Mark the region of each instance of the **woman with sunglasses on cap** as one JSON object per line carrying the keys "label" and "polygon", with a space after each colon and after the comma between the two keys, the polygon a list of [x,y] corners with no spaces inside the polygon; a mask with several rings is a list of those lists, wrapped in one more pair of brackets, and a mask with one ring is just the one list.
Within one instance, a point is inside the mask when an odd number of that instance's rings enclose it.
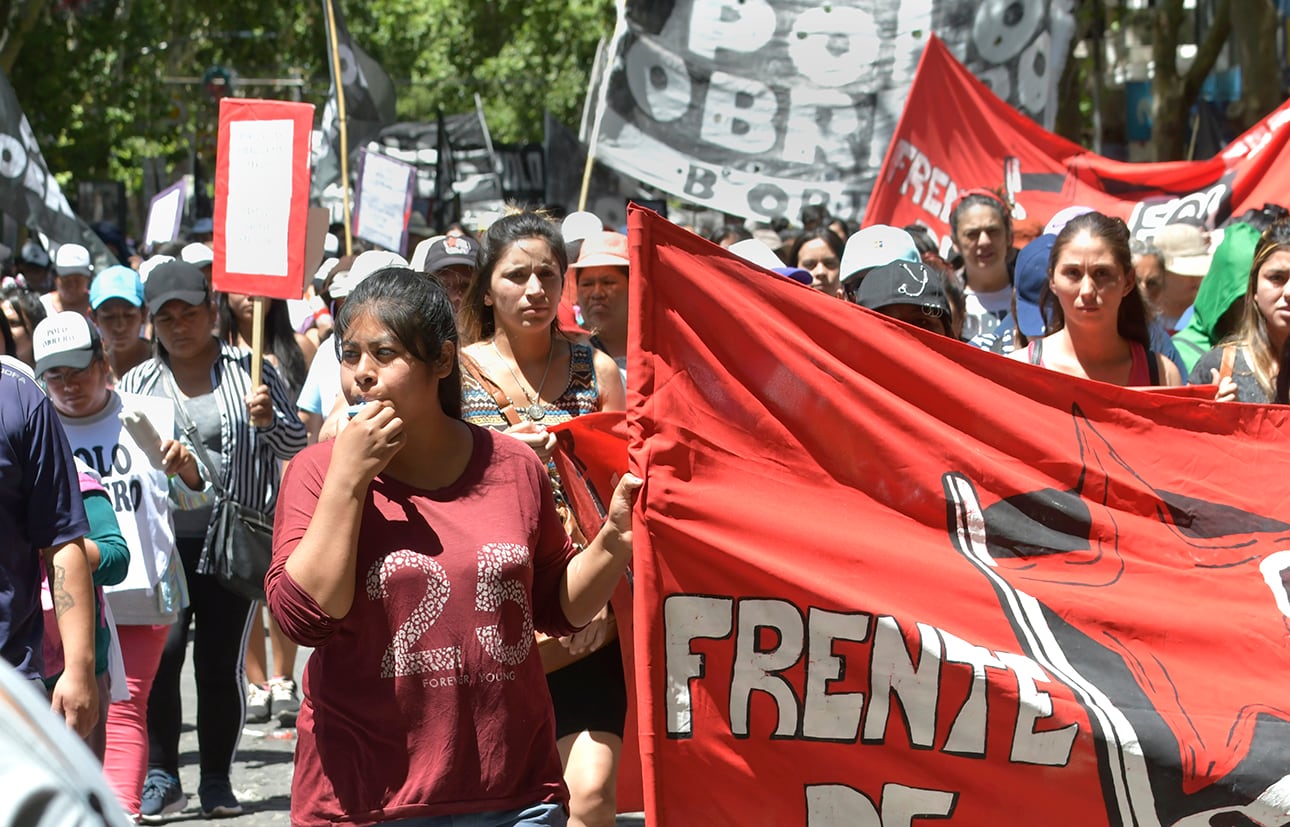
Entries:
{"label": "woman with sunglasses on cap", "polygon": [[344,396],[356,408],[335,439],[309,447],[289,465],[276,517],[274,559],[265,583],[269,606],[289,636],[315,649],[307,664],[291,802],[291,821],[298,826],[395,823],[465,827],[557,827],[566,824],[564,786],[552,712],[533,630],[565,635],[590,620],[621,578],[631,552],[631,499],[641,481],[628,475],[613,494],[606,523],[580,554],[562,528],[544,464],[519,441],[464,421],[456,325],[449,297],[438,280],[394,266],[377,272],[356,288],[336,318]]}
{"label": "woman with sunglasses on cap", "polygon": [[[463,416],[468,422],[508,433],[529,445],[548,464],[556,439],[546,426],[596,411],[625,409],[625,389],[617,366],[610,355],[564,336],[558,328],[557,310],[567,266],[565,246],[557,226],[540,214],[524,212],[504,217],[490,226],[482,242],[478,274],[465,297],[459,317],[463,347]],[[542,642],[556,717],[556,732],[570,790],[571,825],[613,825],[617,766],[626,713],[626,687],[613,613],[606,604],[588,628],[572,636]],[[558,476],[549,465],[558,501],[563,497]]]}
{"label": "woman with sunglasses on cap", "polygon": [[[271,514],[279,491],[280,464],[304,447],[307,434],[273,365],[263,364],[263,383],[251,387],[251,353],[221,342],[211,334],[218,320],[204,273],[193,264],[171,260],[153,268],[144,288],[156,340],[156,357],[128,372],[119,386],[122,392],[168,397],[175,405],[176,420],[196,449],[197,458],[228,496],[246,507]],[[148,819],[182,810],[187,802],[178,778],[181,707],[179,679],[192,626],[197,689],[201,811],[208,817],[227,817],[242,812],[230,783],[231,765],[244,724],[243,656],[252,603],[228,590],[200,567],[214,509],[207,507],[174,514],[177,547],[189,588],[190,604],[170,631],[148,704],[149,767],[140,812]]]}
{"label": "woman with sunglasses on cap", "polygon": [[1125,386],[1180,386],[1180,372],[1171,361],[1151,350],[1146,313],[1133,270],[1128,228],[1123,221],[1092,211],[1071,219],[1055,238],[1049,258],[1048,278],[1040,298],[1041,315],[1047,320],[1046,335],[1009,354],[1009,358],[1043,366],[1060,373]]}
{"label": "woman with sunglasses on cap", "polygon": [[1279,379],[1281,356],[1290,337],[1290,219],[1281,219],[1268,226],[1260,236],[1255,248],[1236,332],[1202,356],[1193,368],[1190,378],[1193,383],[1213,382],[1219,385],[1215,400],[1264,403],[1274,400]]}

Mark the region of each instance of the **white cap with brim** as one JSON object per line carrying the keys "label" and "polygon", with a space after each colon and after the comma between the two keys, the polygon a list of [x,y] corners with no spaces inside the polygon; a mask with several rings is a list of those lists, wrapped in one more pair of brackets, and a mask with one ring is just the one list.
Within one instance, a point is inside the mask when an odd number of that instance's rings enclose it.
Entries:
{"label": "white cap with brim", "polygon": [[913,263],[922,261],[911,235],[903,229],[884,224],[875,224],[860,230],[851,236],[846,242],[840,264],[839,273],[841,280],[845,282],[857,274],[900,260]]}
{"label": "white cap with brim", "polygon": [[390,267],[408,267],[408,262],[401,256],[390,251],[369,250],[358,255],[347,272],[340,275],[333,282],[330,289],[330,294],[333,299],[347,298],[359,284],[375,272]]}
{"label": "white cap with brim", "polygon": [[199,267],[203,267],[213,263],[213,251],[208,245],[198,242],[194,242],[183,247],[180,254],[180,258],[184,261],[195,265]]}
{"label": "white cap with brim", "polygon": [[32,343],[35,362],[35,372],[39,376],[52,369],[62,367],[81,369],[88,367],[93,359],[97,335],[83,314],[72,311],[63,311],[49,316],[38,324],[33,332]]}
{"label": "white cap with brim", "polygon": [[84,246],[72,243],[60,245],[55,254],[54,261],[55,272],[60,276],[74,274],[93,275],[93,266],[89,251]]}
{"label": "white cap with brim", "polygon": [[564,218],[561,224],[561,234],[566,244],[585,239],[604,230],[604,224],[600,218],[588,211],[575,211]]}
{"label": "white cap with brim", "polygon": [[1210,265],[1213,257],[1210,253],[1202,255],[1165,255],[1164,267],[1168,273],[1186,277],[1202,278],[1208,274]]}

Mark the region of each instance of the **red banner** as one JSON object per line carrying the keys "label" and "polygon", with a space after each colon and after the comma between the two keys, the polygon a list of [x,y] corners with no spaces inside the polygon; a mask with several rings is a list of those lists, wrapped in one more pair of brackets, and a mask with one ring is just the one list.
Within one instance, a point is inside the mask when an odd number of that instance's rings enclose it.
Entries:
{"label": "red banner", "polygon": [[1281,825],[1290,818],[1290,705],[1284,685],[1290,670],[1290,524],[1279,521],[1290,498],[1290,409],[1224,404],[1073,379],[933,335],[770,276],[644,210],[633,209],[628,419],[632,470],[644,476],[635,534],[637,684],[648,815],[651,825],[762,824],[780,827],[893,827],[938,819],[961,825]]}
{"label": "red banner", "polygon": [[[1044,222],[1065,206],[1085,205],[1126,220],[1133,232],[1151,235],[1158,228],[1183,217],[1200,217],[1214,227],[1229,215],[1283,200],[1290,184],[1290,101],[1283,105],[1227,147],[1222,154],[1205,161],[1150,163],[1119,162],[1097,155],[1042,128],[997,97],[957,61],[937,38],[932,37],[922,55],[914,82],[867,207],[864,224],[925,224],[941,239],[949,236],[948,218],[960,190],[1007,185],[1028,215]],[[1005,165],[1011,158],[1014,170],[1005,182]]]}

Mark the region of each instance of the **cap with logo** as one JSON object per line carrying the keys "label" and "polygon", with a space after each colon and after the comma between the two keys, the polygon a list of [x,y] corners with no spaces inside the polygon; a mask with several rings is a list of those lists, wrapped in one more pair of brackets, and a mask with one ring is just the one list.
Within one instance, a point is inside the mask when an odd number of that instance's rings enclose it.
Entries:
{"label": "cap with logo", "polygon": [[144,291],[141,279],[137,272],[125,265],[113,265],[102,272],[91,283],[89,297],[90,305],[93,310],[98,310],[103,303],[111,299],[121,299],[136,307],[142,307],[144,303]]}
{"label": "cap with logo", "polygon": [[80,369],[88,367],[100,346],[97,332],[82,314],[72,311],[64,311],[48,316],[38,324],[33,332],[32,341],[36,375],[40,376],[52,369],[61,367]]}
{"label": "cap with logo", "polygon": [[210,300],[209,287],[204,272],[194,265],[180,260],[171,260],[159,264],[152,268],[145,284],[145,299],[150,313],[155,314],[169,301],[177,300],[190,305],[202,305]]}
{"label": "cap with logo", "polygon": [[857,289],[856,304],[874,310],[892,305],[903,304],[921,307],[926,311],[936,311],[930,314],[948,321],[951,313],[942,274],[931,269],[921,261],[912,262],[901,259],[879,266],[868,273]]}
{"label": "cap with logo", "polygon": [[54,265],[57,275],[61,276],[80,273],[92,277],[93,267],[89,251],[83,245],[68,243],[58,247],[54,259]]}
{"label": "cap with logo", "polygon": [[423,271],[434,274],[453,266],[467,266],[473,270],[476,266],[480,244],[469,236],[444,236],[430,245],[426,254]]}
{"label": "cap with logo", "polygon": [[861,277],[869,270],[896,261],[920,262],[921,258],[913,239],[906,230],[888,225],[876,224],[859,230],[846,241],[840,264],[839,271],[842,282],[846,283],[854,277]]}

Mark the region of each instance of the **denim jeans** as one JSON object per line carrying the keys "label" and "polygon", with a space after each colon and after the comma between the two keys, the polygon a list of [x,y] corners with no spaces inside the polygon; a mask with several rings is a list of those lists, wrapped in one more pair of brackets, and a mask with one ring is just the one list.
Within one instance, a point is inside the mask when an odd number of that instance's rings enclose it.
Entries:
{"label": "denim jeans", "polygon": [[386,823],[392,827],[566,827],[568,817],[562,805],[558,803],[542,803],[515,810],[486,812],[472,814],[403,819]]}

